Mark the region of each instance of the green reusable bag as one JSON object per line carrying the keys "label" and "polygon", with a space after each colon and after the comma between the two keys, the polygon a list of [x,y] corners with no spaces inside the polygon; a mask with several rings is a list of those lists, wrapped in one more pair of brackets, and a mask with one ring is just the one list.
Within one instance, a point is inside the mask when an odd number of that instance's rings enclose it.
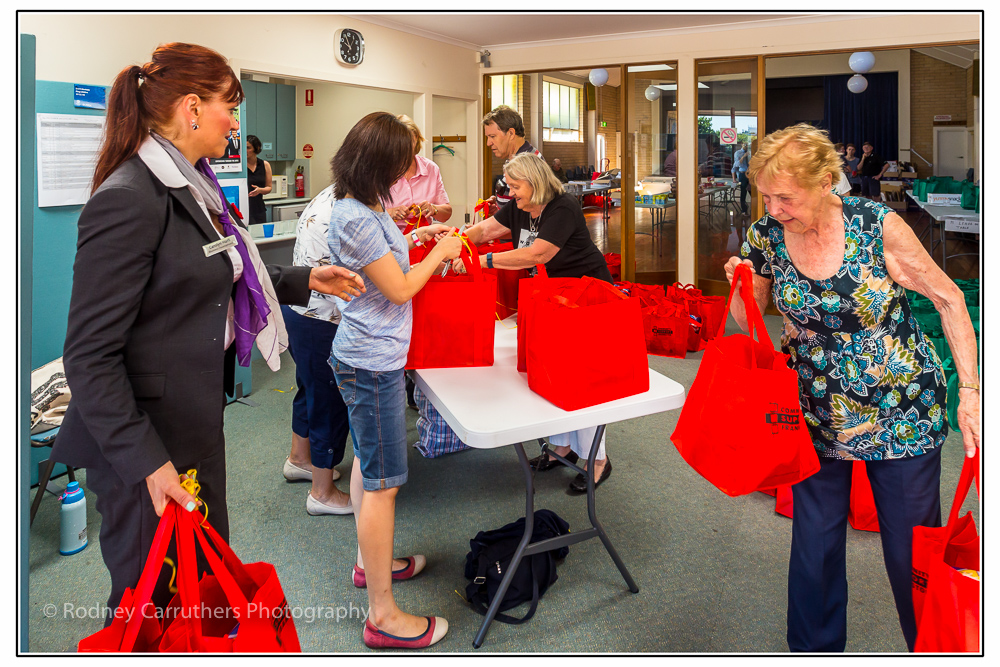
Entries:
{"label": "green reusable bag", "polygon": [[962,187],[961,209],[974,210],[978,211],[979,204],[980,188],[970,181],[964,181],[961,183]]}

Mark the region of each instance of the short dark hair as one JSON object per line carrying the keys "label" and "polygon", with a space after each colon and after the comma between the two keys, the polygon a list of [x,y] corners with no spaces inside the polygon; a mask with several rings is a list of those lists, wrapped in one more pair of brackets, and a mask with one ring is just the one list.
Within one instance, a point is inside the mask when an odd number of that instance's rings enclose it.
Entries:
{"label": "short dark hair", "polygon": [[335,199],[342,199],[348,194],[369,207],[388,202],[392,185],[402,177],[413,160],[413,136],[409,128],[393,114],[386,112],[373,112],[360,120],[348,133],[330,164],[336,185]]}
{"label": "short dark hair", "polygon": [[510,129],[514,128],[516,136],[523,137],[525,136],[523,121],[519,113],[510,107],[505,105],[500,105],[485,115],[482,122],[484,127],[491,123],[495,123],[501,131],[505,133]]}
{"label": "short dark hair", "polygon": [[259,139],[256,135],[247,135],[246,140],[247,144],[252,147],[255,153],[259,155],[262,151],[262,145]]}
{"label": "short dark hair", "polygon": [[869,141],[865,141],[862,145],[866,145],[874,147],[873,143]]}

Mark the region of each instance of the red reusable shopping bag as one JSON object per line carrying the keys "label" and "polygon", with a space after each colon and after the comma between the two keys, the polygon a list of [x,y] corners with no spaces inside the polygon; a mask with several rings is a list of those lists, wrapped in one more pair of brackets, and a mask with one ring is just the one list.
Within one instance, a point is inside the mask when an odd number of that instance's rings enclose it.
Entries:
{"label": "red reusable shopping bag", "polygon": [[[684,459],[697,471],[727,495],[736,496],[800,481],[819,470],[819,462],[800,408],[797,373],[787,366],[788,356],[774,349],[753,296],[751,270],[742,265],[737,267],[726,308],[738,289],[748,316],[750,335],[738,334],[723,337],[724,321],[715,340],[709,342],[671,439]],[[752,339],[755,329],[760,341]]]}
{"label": "red reusable shopping bag", "polygon": [[[666,288],[666,297],[670,300],[685,305],[691,317],[687,351],[694,352],[705,348],[707,340],[702,334],[705,323],[702,314],[702,292],[693,285],[682,285],[678,282]],[[728,314],[727,310],[724,314]]]}
{"label": "red reusable shopping bag", "polygon": [[686,354],[689,326],[689,317],[686,309],[683,305],[663,300],[642,308],[643,325],[647,354],[678,358],[684,358]]}
{"label": "red reusable shopping bag", "polygon": [[[525,334],[526,361],[529,388],[564,410],[575,410],[645,392],[649,390],[649,374],[639,301],[627,298],[610,284],[595,278],[546,279],[531,300],[530,325]],[[595,341],[607,341],[607,345],[595,345]]]}
{"label": "red reusable shopping bag", "polygon": [[702,318],[702,324],[701,331],[702,339],[706,342],[715,338],[718,334],[720,326],[724,324],[728,314],[726,311],[726,298],[719,296],[702,296],[698,302],[700,314]]}
{"label": "red reusable shopping bag", "polygon": [[135,589],[126,589],[109,626],[81,640],[78,644],[78,653],[98,652],[119,652],[124,653],[157,651],[162,633],[160,623],[150,602],[173,532],[176,521],[176,502],[169,502],[160,520],[143,570]]}
{"label": "red reusable shopping bag", "polygon": [[494,359],[495,310],[497,291],[497,276],[482,273],[475,246],[470,243],[461,256],[469,274],[461,275],[432,276],[423,288],[412,299],[412,330],[406,368],[411,369],[492,366]]}
{"label": "red reusable shopping bag", "polygon": [[[273,565],[265,563],[243,564],[225,541],[198,513],[178,512],[176,529],[177,539],[177,594],[164,611],[164,630],[159,649],[163,652],[229,653],[238,652],[297,653],[301,651],[293,619]],[[198,580],[195,541],[205,555],[211,572]]]}
{"label": "red reusable shopping bag", "polygon": [[[979,450],[973,459],[966,456],[947,524],[942,527],[915,527],[913,534],[913,559],[912,582],[914,608],[917,624],[916,652],[977,652],[981,651],[980,634],[980,542],[971,511],[959,518],[959,511],[967,496],[974,479],[979,489]],[[975,573],[974,578],[959,570],[969,570]]]}
{"label": "red reusable shopping bag", "polygon": [[619,282],[621,279],[621,255],[617,253],[605,253],[604,256],[605,260],[611,274],[612,280],[614,282]]}
{"label": "red reusable shopping bag", "polygon": [[[405,237],[416,229],[422,226],[428,226],[430,223],[430,219],[424,218],[421,212],[417,217],[413,217],[409,218],[402,232]],[[419,263],[426,256],[427,248],[423,247],[416,247],[409,251],[410,263],[412,265]]]}
{"label": "red reusable shopping bag", "polygon": [[[485,274],[497,276],[497,284],[496,316],[501,321],[518,311],[518,293],[520,280],[529,277],[529,271],[525,269],[507,270],[509,269],[483,269]],[[491,243],[478,246],[479,255],[483,255],[490,252],[496,254],[513,250],[513,243]]]}
{"label": "red reusable shopping bag", "polygon": [[878,519],[871,486],[866,470],[866,465],[864,461],[857,460],[852,463],[852,481],[849,512],[848,516],[851,527],[857,530],[879,532]]}

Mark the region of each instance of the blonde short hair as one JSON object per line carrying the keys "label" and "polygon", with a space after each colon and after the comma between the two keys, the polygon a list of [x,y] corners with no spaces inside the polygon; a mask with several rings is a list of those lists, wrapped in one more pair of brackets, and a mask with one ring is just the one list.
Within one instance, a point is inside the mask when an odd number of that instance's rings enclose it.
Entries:
{"label": "blonde short hair", "polygon": [[801,187],[808,189],[818,189],[827,173],[831,176],[833,187],[837,184],[843,163],[826,131],[802,123],[773,132],[762,139],[750,161],[747,174],[749,180],[755,184],[761,179],[770,180],[780,173],[793,177]]}
{"label": "blonde short hair", "polygon": [[548,164],[540,157],[532,153],[525,152],[514,156],[505,163],[504,172],[507,178],[529,182],[534,191],[530,199],[530,205],[542,205],[546,204],[564,191],[562,184],[552,171]]}
{"label": "blonde short hair", "polygon": [[414,155],[421,153],[424,138],[417,124],[407,115],[403,114],[399,114],[396,119],[400,120],[409,129],[415,140],[415,146]]}

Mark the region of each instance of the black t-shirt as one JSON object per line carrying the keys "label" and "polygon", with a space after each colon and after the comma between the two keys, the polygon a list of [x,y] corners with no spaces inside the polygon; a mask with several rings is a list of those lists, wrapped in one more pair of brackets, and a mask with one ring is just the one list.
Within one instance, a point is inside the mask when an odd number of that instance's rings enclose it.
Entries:
{"label": "black t-shirt", "polygon": [[873,150],[864,161],[860,168],[860,175],[869,177],[879,175],[883,167],[887,162]]}
{"label": "black t-shirt", "polygon": [[[612,282],[610,273],[603,255],[591,239],[581,207],[576,198],[566,193],[557,196],[545,206],[536,225],[537,237],[551,243],[560,249],[545,266],[549,277],[592,277]],[[511,238],[516,248],[529,246],[531,218],[528,213],[517,208],[516,200],[512,200],[498,211],[495,217],[498,222],[511,230]]]}

